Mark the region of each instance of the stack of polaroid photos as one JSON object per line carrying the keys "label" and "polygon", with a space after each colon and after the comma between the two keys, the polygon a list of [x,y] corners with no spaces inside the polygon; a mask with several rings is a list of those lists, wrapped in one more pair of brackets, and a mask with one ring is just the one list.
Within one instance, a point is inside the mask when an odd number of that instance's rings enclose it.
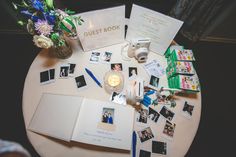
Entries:
{"label": "stack of polaroid photos", "polygon": [[59,78],[64,78],[73,77],[76,64],[72,63],[67,63],[69,64],[64,64],[60,66],[60,69]]}
{"label": "stack of polaroid photos", "polygon": [[110,63],[112,54],[112,52],[105,51],[105,52],[100,53],[102,52],[92,52],[89,60],[90,63]]}
{"label": "stack of polaroid photos", "polygon": [[55,69],[50,69],[48,70],[47,70],[40,72],[40,84],[44,85],[42,84],[48,84],[54,82],[55,82]]}

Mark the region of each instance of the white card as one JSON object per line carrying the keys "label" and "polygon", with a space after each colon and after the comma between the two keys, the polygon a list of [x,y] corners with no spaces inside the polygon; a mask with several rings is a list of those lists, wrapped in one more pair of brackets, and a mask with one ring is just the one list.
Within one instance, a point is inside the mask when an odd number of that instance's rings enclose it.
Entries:
{"label": "white card", "polygon": [[130,41],[134,38],[144,37],[145,38],[149,38],[151,39],[150,50],[155,52],[156,53],[163,55],[171,43],[175,36],[179,30],[183,23],[182,21],[178,20],[166,15],[160,13],[137,5],[133,5],[129,22],[126,39]]}
{"label": "white card", "polygon": [[165,70],[160,64],[157,60],[152,60],[151,62],[144,64],[144,68],[150,76],[152,75],[159,78],[165,74]]}

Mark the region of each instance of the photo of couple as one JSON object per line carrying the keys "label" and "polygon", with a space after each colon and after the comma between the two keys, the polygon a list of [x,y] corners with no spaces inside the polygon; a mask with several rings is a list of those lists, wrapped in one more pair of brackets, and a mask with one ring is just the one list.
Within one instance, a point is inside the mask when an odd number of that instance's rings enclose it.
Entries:
{"label": "photo of couple", "polygon": [[113,117],[114,119],[114,109],[110,108],[103,108],[102,121],[104,123],[113,124],[114,120]]}

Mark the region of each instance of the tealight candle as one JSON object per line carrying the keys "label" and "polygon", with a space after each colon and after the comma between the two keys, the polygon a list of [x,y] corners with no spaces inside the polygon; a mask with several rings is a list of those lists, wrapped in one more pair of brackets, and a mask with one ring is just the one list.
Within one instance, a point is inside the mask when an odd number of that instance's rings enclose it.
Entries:
{"label": "tealight candle", "polygon": [[114,74],[110,74],[112,75],[108,76],[108,84],[113,87],[118,86],[120,84],[121,80],[121,79],[118,75]]}

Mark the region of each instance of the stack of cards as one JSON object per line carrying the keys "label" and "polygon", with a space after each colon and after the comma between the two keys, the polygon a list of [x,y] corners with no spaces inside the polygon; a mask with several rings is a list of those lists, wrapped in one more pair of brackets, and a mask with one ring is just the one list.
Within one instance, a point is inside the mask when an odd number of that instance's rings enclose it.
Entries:
{"label": "stack of cards", "polygon": [[41,72],[40,73],[40,83],[42,84],[46,84],[51,83],[55,81],[55,69],[51,69]]}

